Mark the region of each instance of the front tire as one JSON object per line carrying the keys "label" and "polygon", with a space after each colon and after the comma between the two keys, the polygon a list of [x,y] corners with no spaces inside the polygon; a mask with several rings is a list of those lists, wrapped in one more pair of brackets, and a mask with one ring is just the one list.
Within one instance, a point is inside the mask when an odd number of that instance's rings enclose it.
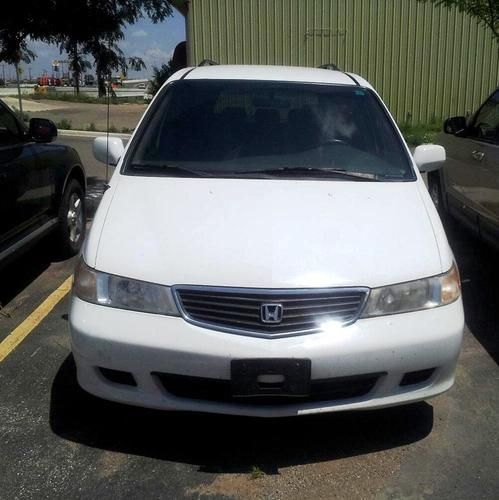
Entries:
{"label": "front tire", "polygon": [[428,174],[428,188],[430,196],[437,210],[442,221],[445,219],[446,213],[443,196],[441,182],[439,174],[437,172],[433,172]]}
{"label": "front tire", "polygon": [[76,179],[72,179],[68,184],[63,194],[58,216],[59,220],[58,235],[58,248],[62,257],[67,258],[77,254],[81,248],[85,235],[86,224],[85,215],[85,201],[83,188],[80,183]]}

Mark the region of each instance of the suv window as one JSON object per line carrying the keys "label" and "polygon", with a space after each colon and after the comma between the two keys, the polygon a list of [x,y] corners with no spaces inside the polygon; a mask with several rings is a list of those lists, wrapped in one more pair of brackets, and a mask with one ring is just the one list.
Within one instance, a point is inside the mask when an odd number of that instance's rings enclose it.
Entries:
{"label": "suv window", "polygon": [[17,144],[21,142],[21,132],[19,128],[18,124],[14,116],[6,109],[0,105],[0,147],[12,145]]}
{"label": "suv window", "polygon": [[407,153],[387,114],[375,94],[362,87],[281,82],[201,80],[181,80],[171,84],[155,102],[138,133],[122,172],[134,175],[174,175],[174,169],[216,176],[239,176],[275,173],[277,169],[300,172],[307,176],[316,176],[332,170],[354,174],[377,180],[411,180],[415,179]]}
{"label": "suv window", "polygon": [[499,143],[499,91],[496,91],[485,103],[479,111],[470,129],[469,136],[489,142]]}

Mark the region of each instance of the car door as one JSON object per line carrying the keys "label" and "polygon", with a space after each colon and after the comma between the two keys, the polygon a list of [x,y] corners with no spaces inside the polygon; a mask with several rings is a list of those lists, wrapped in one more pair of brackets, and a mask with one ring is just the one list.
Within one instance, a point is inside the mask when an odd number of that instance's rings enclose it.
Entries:
{"label": "car door", "polygon": [[447,156],[444,172],[445,186],[449,211],[475,232],[479,233],[479,222],[480,216],[490,213],[487,206],[491,195],[490,181],[488,171],[488,164],[484,150],[489,148],[492,143],[491,135],[495,120],[494,115],[499,97],[499,91],[496,91],[483,105],[474,117],[464,133],[457,135],[443,135],[439,142],[446,148]]}
{"label": "car door", "polygon": [[52,183],[50,177],[50,171],[46,168],[39,168],[35,143],[26,141],[26,133],[11,110],[0,102],[0,191],[1,195],[0,204],[0,243],[5,241],[33,225],[45,215],[50,205],[52,193]]}
{"label": "car door", "polygon": [[477,115],[470,129],[470,133],[476,137],[476,149],[472,152],[474,161],[480,165],[480,188],[477,196],[479,208],[479,219],[480,231],[483,238],[499,246],[499,91],[497,91],[486,102]]}

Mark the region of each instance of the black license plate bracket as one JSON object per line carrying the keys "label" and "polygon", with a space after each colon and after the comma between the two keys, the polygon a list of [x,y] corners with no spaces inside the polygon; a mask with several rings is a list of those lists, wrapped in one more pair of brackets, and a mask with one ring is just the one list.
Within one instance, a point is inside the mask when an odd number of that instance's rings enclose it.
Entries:
{"label": "black license plate bracket", "polygon": [[[270,396],[306,397],[310,394],[311,366],[311,359],[284,359],[280,358],[272,359],[266,359],[235,360],[231,361],[231,379],[232,395],[236,398]],[[262,380],[271,380],[266,383]]]}

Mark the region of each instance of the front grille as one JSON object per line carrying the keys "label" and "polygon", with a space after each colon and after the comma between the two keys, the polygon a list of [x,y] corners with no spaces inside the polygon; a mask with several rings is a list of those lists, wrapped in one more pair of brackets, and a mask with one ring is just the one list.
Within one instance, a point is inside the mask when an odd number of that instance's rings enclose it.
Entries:
{"label": "front grille", "polygon": [[[235,333],[252,334],[268,337],[276,337],[295,334],[308,333],[319,330],[324,323],[332,322],[344,325],[350,324],[357,320],[367,297],[368,290],[364,288],[320,289],[300,290],[271,290],[206,287],[175,287],[176,296],[184,316],[187,320],[206,327]],[[264,322],[262,318],[262,308],[263,304],[282,305],[282,319],[278,322],[272,323]]]}
{"label": "front grille", "polygon": [[366,395],[373,389],[379,378],[385,373],[376,373],[311,381],[310,392],[308,396],[293,397],[284,395],[258,396],[240,398],[232,396],[232,386],[230,380],[203,378],[155,372],[154,376],[158,377],[165,390],[176,397],[224,403],[255,404],[269,404],[273,405],[333,401],[358,398]]}

